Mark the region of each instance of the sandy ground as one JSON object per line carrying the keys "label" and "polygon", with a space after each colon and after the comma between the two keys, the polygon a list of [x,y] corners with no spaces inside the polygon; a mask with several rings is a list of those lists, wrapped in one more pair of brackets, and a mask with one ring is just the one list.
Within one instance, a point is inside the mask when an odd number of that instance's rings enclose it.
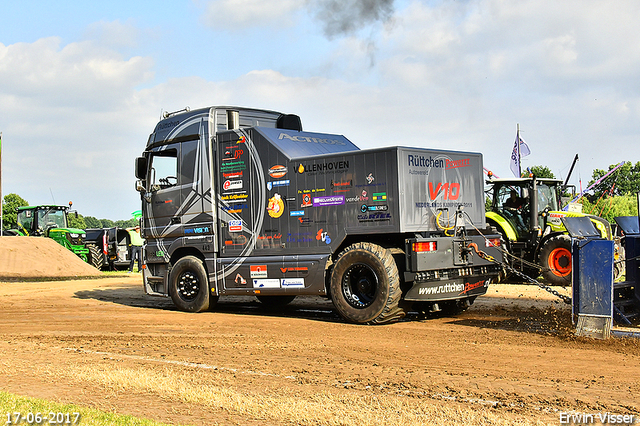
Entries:
{"label": "sandy ground", "polygon": [[293,424],[297,422],[270,422],[233,409],[167,399],[160,385],[142,390],[108,384],[92,370],[133,372],[142,376],[153,372],[174,377],[197,377],[201,384],[222,383],[241,394],[268,394],[285,390],[302,398],[327,393],[349,396],[401,396],[426,403],[490,411],[509,420],[538,420],[548,424],[559,424],[559,413],[565,411],[640,414],[640,345],[637,339],[614,339],[600,341],[574,336],[567,307],[536,287],[515,285],[495,285],[467,311],[458,317],[421,319],[414,315],[399,323],[382,326],[357,326],[344,323],[333,311],[330,302],[320,298],[300,298],[281,313],[265,311],[251,298],[222,298],[214,312],[187,314],[174,310],[170,300],[145,296],[138,273],[131,276],[87,280],[0,283],[0,354],[0,389],[14,393],[74,403],[171,422],[191,424]]}
{"label": "sandy ground", "polygon": [[[221,298],[214,311],[192,315],[176,311],[168,299],[145,296],[139,274],[125,275],[108,278],[60,281],[0,282],[0,390],[176,423],[200,425],[266,425],[307,424],[285,413],[275,418],[272,409],[260,411],[267,399],[294,394],[303,405],[328,397],[359,401],[398,398],[408,403],[479,413],[472,424],[497,424],[483,419],[486,412],[509,423],[536,421],[557,426],[562,412],[640,415],[640,339],[611,339],[604,341],[575,336],[568,306],[535,286],[495,285],[467,311],[456,317],[420,318],[415,314],[396,324],[380,326],[359,326],[344,323],[324,298],[299,298],[281,312],[266,311],[252,298]],[[217,400],[196,397],[214,386],[229,397]],[[365,410],[364,404],[352,407],[354,412]],[[190,385],[195,396],[186,397]]]}
{"label": "sandy ground", "polygon": [[77,256],[50,238],[38,237],[0,237],[0,280],[30,280],[44,277],[51,278],[70,278],[100,276],[100,271],[83,261]]}

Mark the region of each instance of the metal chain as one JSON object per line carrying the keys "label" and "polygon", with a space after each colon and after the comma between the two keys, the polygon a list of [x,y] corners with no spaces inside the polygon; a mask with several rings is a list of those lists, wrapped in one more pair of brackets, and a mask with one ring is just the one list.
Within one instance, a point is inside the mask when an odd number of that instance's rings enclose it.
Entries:
{"label": "metal chain", "polygon": [[[472,243],[469,246],[473,245],[478,255],[488,261],[495,263],[501,264],[504,268],[508,269],[510,273],[515,275],[523,279],[527,282],[533,284],[559,298],[566,304],[571,304],[572,300],[571,297],[562,294],[548,285],[544,284],[513,268],[506,261],[498,262],[494,258],[478,249],[476,245]],[[512,254],[502,247],[495,247],[505,255],[509,256],[537,269],[542,270],[540,266],[519,258]],[[471,224],[480,235],[487,241],[488,241],[487,237],[471,222]]]}
{"label": "metal chain", "polygon": [[562,294],[557,291],[550,286],[540,282],[519,271],[516,270],[509,265],[503,262],[503,266],[507,268],[511,274],[517,275],[519,277],[532,284],[536,284],[540,288],[563,300],[564,303],[569,304],[573,303],[571,297]]}

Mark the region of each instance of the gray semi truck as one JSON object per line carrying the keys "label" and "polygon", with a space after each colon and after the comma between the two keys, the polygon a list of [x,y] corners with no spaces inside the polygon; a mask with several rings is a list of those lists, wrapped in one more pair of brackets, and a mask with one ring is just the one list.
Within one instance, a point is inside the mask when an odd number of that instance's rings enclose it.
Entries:
{"label": "gray semi truck", "polygon": [[485,223],[482,155],[477,153],[401,147],[361,150],[342,135],[303,131],[299,116],[265,110],[220,106],[165,114],[148,139],[145,151],[135,162],[136,185],[142,200],[144,287],[147,295],[170,296],[178,309],[194,313],[212,308],[221,295],[254,295],[263,303],[274,307],[286,305],[297,296],[317,295],[330,297],[338,313],[348,322],[368,324],[384,323],[402,318],[408,310],[458,312],[469,306],[501,272],[500,236]]}

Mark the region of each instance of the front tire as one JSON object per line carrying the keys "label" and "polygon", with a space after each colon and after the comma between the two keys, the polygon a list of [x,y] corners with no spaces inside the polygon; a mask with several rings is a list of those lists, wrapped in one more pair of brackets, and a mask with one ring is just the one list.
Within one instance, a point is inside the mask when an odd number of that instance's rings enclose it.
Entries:
{"label": "front tire", "polygon": [[201,260],[193,256],[185,256],[177,261],[171,270],[169,277],[169,293],[174,304],[179,310],[187,312],[199,312],[208,310],[210,305],[209,286],[207,273]]}
{"label": "front tire", "polygon": [[566,286],[571,284],[572,259],[571,256],[571,240],[569,236],[565,235],[557,235],[547,240],[541,248],[539,258],[542,269],[542,274],[545,280],[554,285],[559,285]]}
{"label": "front tire", "polygon": [[404,317],[405,313],[399,306],[401,295],[399,275],[396,263],[390,251],[372,243],[357,243],[348,247],[338,256],[331,275],[330,292],[334,306],[340,315],[349,322],[360,324],[377,324],[386,323]]}

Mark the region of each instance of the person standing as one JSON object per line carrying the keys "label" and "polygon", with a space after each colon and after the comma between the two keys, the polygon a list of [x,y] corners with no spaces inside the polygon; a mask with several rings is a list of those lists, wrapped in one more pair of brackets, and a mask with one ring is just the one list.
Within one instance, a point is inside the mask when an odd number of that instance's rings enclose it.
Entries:
{"label": "person standing", "polygon": [[142,272],[142,250],[143,240],[140,234],[140,226],[136,226],[135,228],[128,230],[130,236],[131,246],[131,255],[129,269],[129,273],[132,273],[133,271],[134,264],[137,258],[138,272]]}

